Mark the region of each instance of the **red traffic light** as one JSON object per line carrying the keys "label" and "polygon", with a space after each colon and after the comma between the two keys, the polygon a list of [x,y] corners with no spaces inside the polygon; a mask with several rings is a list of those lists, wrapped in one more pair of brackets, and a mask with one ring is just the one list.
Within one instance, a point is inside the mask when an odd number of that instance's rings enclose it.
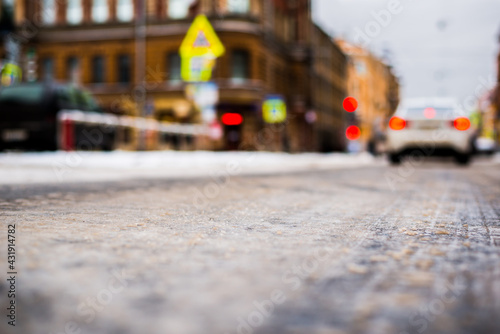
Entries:
{"label": "red traffic light", "polygon": [[353,126],[349,126],[346,130],[346,136],[348,140],[356,140],[360,138],[361,134],[359,127],[352,125]]}
{"label": "red traffic light", "polygon": [[224,125],[229,126],[233,126],[240,125],[243,121],[243,116],[237,113],[227,113],[223,115],[222,116],[221,120]]}
{"label": "red traffic light", "polygon": [[355,112],[358,107],[358,103],[356,99],[352,97],[348,97],[344,99],[343,104],[343,108],[348,112]]}

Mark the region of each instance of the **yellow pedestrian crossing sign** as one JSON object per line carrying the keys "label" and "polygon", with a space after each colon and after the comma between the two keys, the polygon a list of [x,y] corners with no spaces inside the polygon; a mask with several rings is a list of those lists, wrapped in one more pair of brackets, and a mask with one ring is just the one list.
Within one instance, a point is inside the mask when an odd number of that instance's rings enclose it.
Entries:
{"label": "yellow pedestrian crossing sign", "polygon": [[181,57],[186,57],[207,56],[218,57],[225,53],[225,49],[209,21],[205,15],[198,15],[193,22],[188,31],[180,47],[180,53]]}
{"label": "yellow pedestrian crossing sign", "polygon": [[215,64],[215,57],[207,56],[197,56],[193,57],[183,57],[181,60],[181,76],[184,81],[191,82],[205,82],[211,80],[212,71]]}
{"label": "yellow pedestrian crossing sign", "polygon": [[206,48],[210,48],[210,44],[207,39],[204,32],[200,30],[201,31],[199,31],[194,43],[193,44],[193,48],[200,48],[204,47]]}
{"label": "yellow pedestrian crossing sign", "polygon": [[266,123],[280,123],[285,121],[287,114],[286,109],[286,105],[282,97],[278,95],[271,95],[266,98],[263,104],[262,110],[263,112],[263,118]]}

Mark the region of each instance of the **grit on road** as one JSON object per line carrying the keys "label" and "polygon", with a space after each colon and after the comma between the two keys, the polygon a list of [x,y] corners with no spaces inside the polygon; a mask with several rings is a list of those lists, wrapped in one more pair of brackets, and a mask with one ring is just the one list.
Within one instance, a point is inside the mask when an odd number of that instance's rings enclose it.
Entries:
{"label": "grit on road", "polygon": [[[432,162],[409,169],[377,165],[352,168],[211,178],[130,180],[113,182],[13,185],[1,185],[2,249],[6,247],[7,224],[16,224],[19,272],[17,325],[14,332],[2,315],[0,333],[118,333],[123,334],[154,333],[258,333],[500,333],[500,176],[498,164],[475,164],[468,168]],[[1,280],[1,309],[6,310],[6,280]],[[6,253],[2,252],[2,262],[6,263]]]}

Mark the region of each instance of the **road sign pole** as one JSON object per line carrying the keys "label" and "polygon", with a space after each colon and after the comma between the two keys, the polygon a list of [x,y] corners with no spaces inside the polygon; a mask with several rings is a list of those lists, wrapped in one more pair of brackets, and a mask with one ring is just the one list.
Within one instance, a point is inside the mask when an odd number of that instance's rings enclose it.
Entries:
{"label": "road sign pole", "polygon": [[[146,55],[146,38],[145,15],[145,4],[144,0],[137,0],[137,16],[135,20],[135,54],[135,82],[133,94],[135,105],[138,110],[138,115],[142,117],[146,117],[145,102],[147,98],[147,94],[145,82]],[[138,140],[138,150],[146,150],[147,148],[146,142],[144,134],[140,133]]]}

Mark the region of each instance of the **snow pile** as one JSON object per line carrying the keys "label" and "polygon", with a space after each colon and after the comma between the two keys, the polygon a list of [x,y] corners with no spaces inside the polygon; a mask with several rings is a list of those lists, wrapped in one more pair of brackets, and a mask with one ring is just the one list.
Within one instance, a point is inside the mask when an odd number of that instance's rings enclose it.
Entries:
{"label": "snow pile", "polygon": [[0,154],[0,184],[25,183],[78,182],[83,181],[112,181],[136,178],[180,177],[208,176],[227,171],[236,175],[286,172],[313,169],[320,169],[356,167],[375,163],[375,159],[368,154],[360,154],[354,155],[338,153],[328,154],[309,153],[299,154],[260,152],[220,152],[200,151],[190,152],[168,151],[138,152],[119,151],[109,152],[60,152],[26,153],[6,153]]}

